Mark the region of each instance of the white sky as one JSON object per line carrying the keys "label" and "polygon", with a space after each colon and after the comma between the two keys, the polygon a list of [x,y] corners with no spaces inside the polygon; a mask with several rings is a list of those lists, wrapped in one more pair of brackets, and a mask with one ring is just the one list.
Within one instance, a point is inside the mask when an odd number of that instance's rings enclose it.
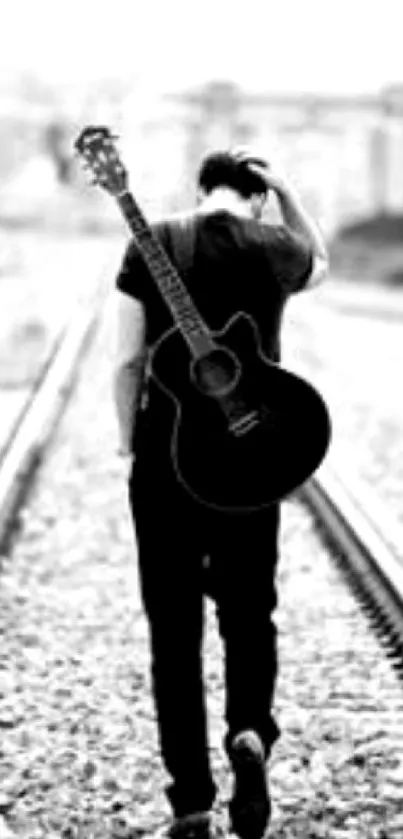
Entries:
{"label": "white sky", "polygon": [[371,91],[391,82],[403,82],[403,0],[107,0],[0,0],[0,74],[3,81],[22,71],[31,71],[51,81],[87,81],[103,77],[140,78],[158,89],[186,88],[212,78],[231,79],[248,89],[275,91],[295,91],[306,90],[336,92]]}

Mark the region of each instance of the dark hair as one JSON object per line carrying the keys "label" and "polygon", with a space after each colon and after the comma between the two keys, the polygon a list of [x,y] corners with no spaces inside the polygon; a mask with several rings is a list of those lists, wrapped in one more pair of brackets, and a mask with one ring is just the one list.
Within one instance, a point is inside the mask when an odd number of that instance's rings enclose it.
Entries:
{"label": "dark hair", "polygon": [[223,186],[228,187],[236,191],[244,198],[248,198],[254,194],[266,194],[268,190],[265,181],[257,175],[249,170],[247,165],[244,161],[240,162],[230,151],[209,152],[201,164],[198,176],[198,184],[207,194],[216,188]]}

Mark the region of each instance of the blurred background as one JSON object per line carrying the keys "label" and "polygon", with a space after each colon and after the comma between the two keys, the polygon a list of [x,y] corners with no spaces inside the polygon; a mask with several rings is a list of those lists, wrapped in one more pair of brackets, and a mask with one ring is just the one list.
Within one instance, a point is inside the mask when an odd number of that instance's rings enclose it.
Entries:
{"label": "blurred background", "polygon": [[[327,239],[331,256],[331,279],[317,295],[321,305],[301,302],[291,318],[290,362],[314,377],[331,403],[348,453],[353,445],[358,460],[357,437],[380,410],[390,431],[377,447],[384,452],[386,440],[400,438],[400,409],[395,374],[399,375],[400,334],[389,314],[396,315],[403,290],[403,60],[398,2],[349,0],[270,3],[264,0],[234,3],[229,0],[150,0],[81,1],[15,0],[3,7],[0,40],[0,438],[5,440],[29,389],[33,387],[78,304],[95,289],[101,274],[111,286],[129,234],[112,197],[90,185],[73,153],[73,140],[87,123],[106,123],[120,136],[119,147],[135,195],[150,219],[191,205],[194,199],[194,174],[206,149],[236,143],[255,145],[292,180]],[[356,314],[360,300],[372,311],[389,310],[382,323]],[[379,425],[371,425],[372,443],[376,444]],[[272,202],[267,214],[277,215]]]}
{"label": "blurred background", "polygon": [[193,200],[192,177],[201,155],[209,147],[235,142],[258,143],[272,161],[283,166],[299,188],[306,203],[331,241],[347,228],[362,236],[362,221],[378,220],[377,230],[384,230],[387,217],[390,240],[403,203],[403,59],[401,52],[398,2],[375,0],[369,9],[361,0],[321,3],[311,0],[302,4],[288,0],[274,8],[262,0],[252,0],[243,6],[223,0],[199,3],[117,0],[112,4],[94,0],[72,0],[66,5],[45,0],[16,0],[3,9],[0,42],[0,109],[1,129],[0,182],[0,217],[3,226],[38,224],[89,229],[100,224],[103,213],[118,224],[115,208],[95,190],[88,190],[72,155],[72,140],[86,122],[105,121],[121,135],[121,149],[135,193],[148,211],[157,214]]}

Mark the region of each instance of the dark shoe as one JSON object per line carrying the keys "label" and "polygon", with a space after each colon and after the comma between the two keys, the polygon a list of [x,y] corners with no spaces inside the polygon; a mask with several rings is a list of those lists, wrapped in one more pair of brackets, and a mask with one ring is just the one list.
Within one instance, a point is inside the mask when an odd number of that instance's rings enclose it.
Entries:
{"label": "dark shoe", "polygon": [[168,832],[169,839],[215,839],[215,833],[212,822],[211,815],[209,811],[193,813],[185,816],[175,818]]}
{"label": "dark shoe", "polygon": [[266,766],[263,742],[254,730],[248,730],[240,733],[233,740],[231,746],[231,760],[235,777],[234,793],[229,805],[229,810],[231,830],[242,839],[262,839],[268,824],[271,811],[271,807],[266,774]]}

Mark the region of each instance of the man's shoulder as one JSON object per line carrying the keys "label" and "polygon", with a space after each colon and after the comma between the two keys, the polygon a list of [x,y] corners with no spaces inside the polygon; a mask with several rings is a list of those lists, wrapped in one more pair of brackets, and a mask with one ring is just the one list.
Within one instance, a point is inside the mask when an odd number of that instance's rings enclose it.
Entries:
{"label": "man's shoulder", "polygon": [[313,264],[313,254],[312,249],[300,235],[283,225],[272,226],[270,246],[272,266],[285,291],[292,293],[302,290],[306,285],[312,272]]}
{"label": "man's shoulder", "polygon": [[309,247],[302,237],[284,225],[263,223],[261,224],[262,238],[267,244],[268,249],[274,254],[278,255],[281,258],[298,258],[311,256],[311,251]]}
{"label": "man's shoulder", "polygon": [[257,222],[260,229],[260,232],[263,239],[269,243],[281,245],[292,246],[298,245],[299,239],[283,224],[276,224],[263,221]]}

